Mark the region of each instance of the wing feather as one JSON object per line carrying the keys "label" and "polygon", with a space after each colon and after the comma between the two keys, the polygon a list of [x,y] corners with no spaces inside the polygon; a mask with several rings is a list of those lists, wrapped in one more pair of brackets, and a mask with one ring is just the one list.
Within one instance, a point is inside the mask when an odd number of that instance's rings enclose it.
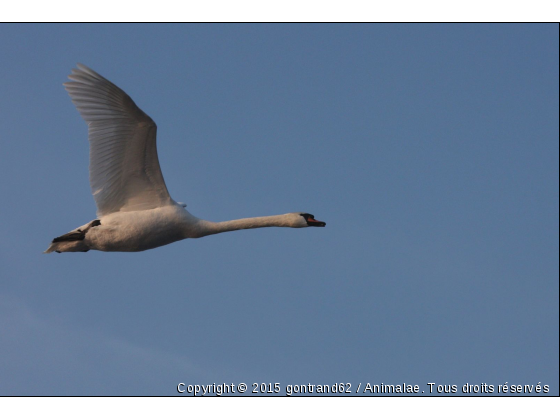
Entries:
{"label": "wing feather", "polygon": [[125,92],[97,73],[79,63],[69,76],[71,81],[63,84],[82,117],[88,125],[88,134],[90,146],[90,184],[98,210],[96,214],[100,217],[111,213],[158,208],[172,203],[160,169],[157,153],[156,140],[157,126],[150,117],[141,110]]}

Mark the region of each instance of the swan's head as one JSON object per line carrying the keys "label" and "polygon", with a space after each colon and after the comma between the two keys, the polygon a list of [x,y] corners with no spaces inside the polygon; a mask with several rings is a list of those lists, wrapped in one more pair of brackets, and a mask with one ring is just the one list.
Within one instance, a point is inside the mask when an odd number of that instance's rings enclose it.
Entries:
{"label": "swan's head", "polygon": [[306,213],[296,213],[299,217],[299,227],[307,227],[311,226],[318,227],[325,227],[327,223],[320,221],[316,220],[312,214]]}

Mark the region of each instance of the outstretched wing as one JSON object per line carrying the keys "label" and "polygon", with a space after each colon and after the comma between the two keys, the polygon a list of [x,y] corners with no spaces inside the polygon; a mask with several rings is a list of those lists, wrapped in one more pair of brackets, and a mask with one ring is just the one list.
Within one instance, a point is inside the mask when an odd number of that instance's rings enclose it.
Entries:
{"label": "outstretched wing", "polygon": [[81,64],[77,64],[77,69],[73,69],[69,77],[72,81],[63,84],[83,119],[87,122],[90,147],[90,185],[98,208],[97,215],[100,217],[111,213],[150,209],[168,205],[172,202],[163,178],[159,164],[156,145],[156,136],[157,126],[149,116],[142,111],[124,91],[94,71]]}

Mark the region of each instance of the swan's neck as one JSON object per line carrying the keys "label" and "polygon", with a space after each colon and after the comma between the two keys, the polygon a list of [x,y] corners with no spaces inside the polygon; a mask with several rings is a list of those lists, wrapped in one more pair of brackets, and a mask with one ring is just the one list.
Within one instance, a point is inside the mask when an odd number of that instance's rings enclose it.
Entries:
{"label": "swan's neck", "polygon": [[289,215],[276,215],[272,216],[248,218],[219,222],[213,222],[200,219],[198,223],[198,233],[197,237],[201,237],[224,232],[246,229],[250,229],[268,227],[294,227],[293,220]]}

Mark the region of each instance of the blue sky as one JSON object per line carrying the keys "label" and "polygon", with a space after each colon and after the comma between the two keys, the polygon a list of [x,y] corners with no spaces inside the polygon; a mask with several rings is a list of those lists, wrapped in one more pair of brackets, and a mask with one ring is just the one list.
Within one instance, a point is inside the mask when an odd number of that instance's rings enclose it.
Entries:
{"label": "blue sky", "polygon": [[[0,213],[0,395],[177,395],[176,384],[279,382],[283,393],[288,384],[380,384],[418,384],[426,396],[430,383],[461,386],[468,384],[549,385],[549,395],[558,395],[559,323],[558,25],[16,25],[0,25],[1,118]],[[62,86],[75,63],[83,62],[125,90],[158,124],[158,151],[164,177],[173,199],[187,203],[191,214],[213,221],[299,211],[309,212],[328,223],[325,229],[266,229],[236,232],[185,241],[142,253],[41,254],[52,239],[95,218],[95,205],[89,189],[87,129]]]}

